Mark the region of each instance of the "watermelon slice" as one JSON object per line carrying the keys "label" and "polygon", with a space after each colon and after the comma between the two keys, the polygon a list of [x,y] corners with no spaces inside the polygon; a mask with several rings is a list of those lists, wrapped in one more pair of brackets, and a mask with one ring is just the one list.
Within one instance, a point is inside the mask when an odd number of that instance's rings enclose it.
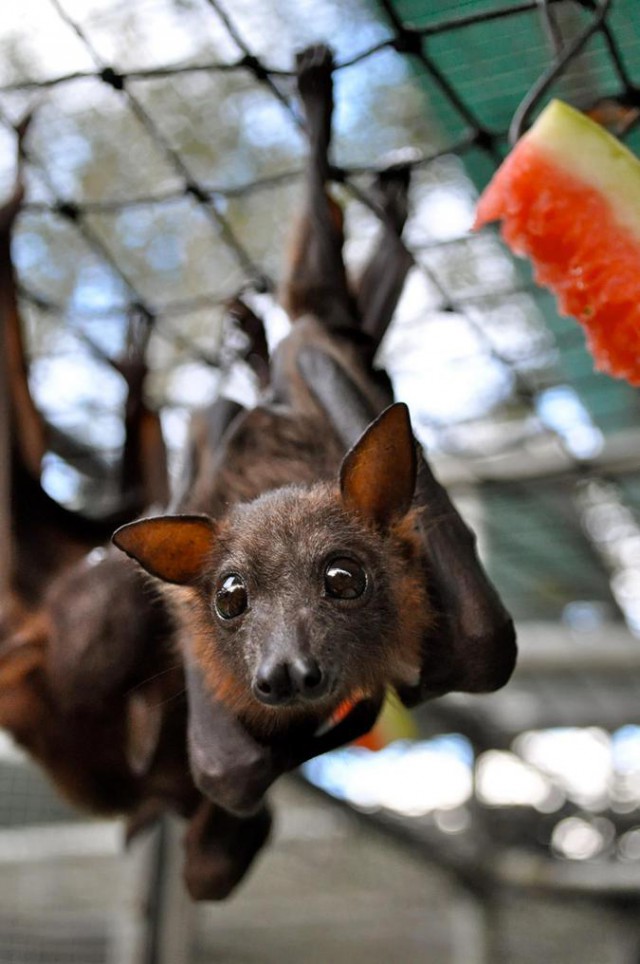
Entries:
{"label": "watermelon slice", "polygon": [[588,345],[599,369],[640,386],[640,161],[603,128],[565,103],[553,100],[508,156],[480,198],[474,228],[478,228],[491,221],[500,220],[502,236],[515,254],[526,256],[533,262],[535,279],[555,292],[561,312],[577,319],[585,328]]}

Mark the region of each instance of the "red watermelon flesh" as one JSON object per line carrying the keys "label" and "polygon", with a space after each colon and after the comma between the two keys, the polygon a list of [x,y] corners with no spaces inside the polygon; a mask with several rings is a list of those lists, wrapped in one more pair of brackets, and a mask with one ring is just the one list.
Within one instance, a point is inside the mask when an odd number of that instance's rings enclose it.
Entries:
{"label": "red watermelon flesh", "polygon": [[[380,715],[373,727],[368,733],[354,741],[355,745],[374,751],[380,751],[390,744],[398,740],[404,740],[417,739],[418,735],[414,720],[410,712],[401,703],[395,692],[387,692]],[[335,725],[347,716],[359,699],[363,698],[365,694],[358,694],[353,699],[345,701],[331,716],[331,725]]]}
{"label": "red watermelon flesh", "polygon": [[599,369],[640,386],[640,162],[610,134],[576,110],[558,101],[553,100],[503,163],[478,202],[475,227],[500,219],[502,235],[513,252],[531,259],[536,280],[554,291],[561,312],[576,318],[585,328],[588,345]]}

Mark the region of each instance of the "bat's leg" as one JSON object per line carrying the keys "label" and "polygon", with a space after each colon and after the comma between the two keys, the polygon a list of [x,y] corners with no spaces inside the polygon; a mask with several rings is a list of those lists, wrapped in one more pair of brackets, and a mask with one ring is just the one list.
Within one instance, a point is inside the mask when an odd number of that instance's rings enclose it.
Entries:
{"label": "bat's leg", "polygon": [[[31,118],[27,117],[17,129],[18,164],[15,185],[11,196],[0,209],[0,323],[3,342],[3,390],[6,390],[8,404],[4,409],[11,412],[11,442],[28,470],[34,477],[39,478],[41,461],[47,446],[45,424],[33,401],[29,388],[26,357],[16,293],[16,281],[11,256],[11,239],[14,223],[20,209],[24,192],[20,159],[20,148]],[[6,453],[5,465],[10,465],[10,456]]]}
{"label": "bat's leg", "polygon": [[150,505],[166,506],[169,498],[169,487],[166,449],[159,414],[147,405],[144,390],[148,369],[146,356],[152,328],[150,319],[143,315],[133,313],[129,320],[126,349],[121,357],[111,364],[123,377],[127,385],[127,397],[125,409],[125,442],[122,459],[121,478],[121,489],[123,497],[129,497],[134,507],[133,515]]}
{"label": "bat's leg", "polygon": [[322,44],[305,49],[297,58],[298,90],[304,106],[310,150],[308,161],[303,212],[294,241],[288,273],[282,293],[283,304],[293,320],[307,313],[318,317],[329,329],[351,328],[356,325],[355,307],[350,294],[342,254],[342,213],[337,203],[329,197],[326,186],[329,173],[328,153],[330,144],[333,103],[332,79],[333,61],[331,50]]}
{"label": "bat's leg", "polygon": [[[136,731],[141,731],[142,708],[146,706],[140,690],[127,697],[127,690],[165,667],[168,656],[159,643],[171,633],[170,619],[160,601],[147,597],[139,574],[133,574],[119,554],[102,549],[58,574],[48,591],[47,607],[52,619],[48,648],[48,680],[60,707],[68,712],[75,712],[87,705],[104,706],[106,711],[131,712],[139,722]],[[126,349],[118,359],[113,360],[96,349],[102,359],[122,376],[128,387],[124,414],[125,441],[121,465],[121,500],[127,505],[130,519],[149,505],[166,506],[169,493],[166,453],[159,415],[147,405],[144,395],[147,366],[145,357],[151,332],[150,319],[140,315],[132,315],[129,321]],[[151,736],[146,740],[144,756],[150,759],[158,741],[162,714],[154,710],[147,715],[156,722],[147,728]],[[139,745],[131,756],[140,759]]]}
{"label": "bat's leg", "polygon": [[248,343],[244,358],[256,376],[261,390],[267,389],[270,381],[270,356],[263,322],[247,304],[240,298],[236,297],[228,305],[229,316],[247,337]]}
{"label": "bat's leg", "polygon": [[[424,642],[421,680],[417,687],[403,688],[399,696],[409,705],[450,691],[481,692],[496,690],[507,682],[515,665],[516,653],[515,632],[513,623],[477,556],[474,536],[433,474],[425,457],[418,446],[418,474],[414,506],[419,512],[419,521],[428,573],[430,598],[439,615],[436,629]],[[373,418],[378,414],[341,366],[330,356],[317,348],[309,347],[298,354],[298,367],[311,392],[326,413],[329,422],[347,448],[354,444]]]}
{"label": "bat's leg", "polygon": [[407,203],[411,169],[409,165],[400,163],[389,167],[378,175],[375,186],[375,195],[384,216],[377,245],[359,281],[357,293],[357,308],[362,321],[362,328],[370,336],[374,345],[379,345],[390,323],[403,289],[406,277],[413,264],[413,259],[401,239],[402,232],[407,216]]}

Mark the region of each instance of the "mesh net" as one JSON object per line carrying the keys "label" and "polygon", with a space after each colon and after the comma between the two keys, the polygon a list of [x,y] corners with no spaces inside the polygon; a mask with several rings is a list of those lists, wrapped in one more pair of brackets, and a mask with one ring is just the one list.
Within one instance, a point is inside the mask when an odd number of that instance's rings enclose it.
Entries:
{"label": "mesh net", "polygon": [[[378,224],[368,187],[373,174],[400,148],[413,168],[412,210],[404,238],[416,261],[381,355],[442,477],[478,530],[485,559],[527,642],[530,623],[554,626],[552,653],[543,632],[525,646],[524,670],[509,689],[473,711],[473,727],[456,699],[428,715],[449,729],[471,730],[478,746],[508,746],[523,728],[578,725],[617,731],[622,723],[640,723],[636,677],[640,600],[638,564],[640,489],[636,392],[594,371],[578,325],[558,315],[551,297],[534,286],[527,265],[513,260],[492,232],[469,233],[475,199],[514,141],[550,96],[561,96],[603,120],[637,151],[640,147],[640,24],[634,0],[468,0],[383,0],[378,5],[330,0],[220,3],[216,0],[22,0],[19,19],[8,14],[0,61],[0,189],[8,191],[13,176],[15,123],[34,106],[36,114],[25,148],[27,195],[14,243],[36,400],[54,426],[76,441],[74,453],[49,452],[44,481],[56,499],[100,513],[114,500],[125,385],[104,360],[122,350],[132,314],[151,325],[149,393],[162,410],[163,425],[177,465],[188,412],[223,390],[247,402],[256,390],[246,369],[238,363],[225,318],[225,303],[240,292],[265,316],[272,342],[287,328],[275,298],[286,244],[299,202],[305,145],[291,67],[293,51],[319,38],[330,38],[336,52],[334,178],[347,218],[346,258],[355,274],[365,262]],[[37,823],[39,793],[20,789],[20,799],[7,807],[6,822]],[[619,833],[636,832],[629,793]],[[570,810],[604,805],[576,796]],[[605,674],[592,668],[605,650],[610,655]],[[58,818],[49,801],[45,823]],[[88,948],[78,960],[95,960]]]}

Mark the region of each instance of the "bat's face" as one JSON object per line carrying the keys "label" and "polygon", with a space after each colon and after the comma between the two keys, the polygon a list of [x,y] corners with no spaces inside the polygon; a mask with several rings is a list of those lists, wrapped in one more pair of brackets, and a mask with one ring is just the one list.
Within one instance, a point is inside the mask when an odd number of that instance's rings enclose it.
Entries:
{"label": "bat's face", "polygon": [[174,590],[181,605],[181,641],[198,663],[209,692],[259,729],[269,732],[283,722],[305,716],[322,720],[345,699],[378,693],[386,684],[414,685],[420,674],[422,642],[431,620],[419,538],[414,529],[411,503],[415,485],[415,449],[406,407],[395,404],[376,420],[344,458],[338,485],[293,486],[270,491],[251,502],[234,506],[221,521],[202,516],[168,516],[141,520],[121,528],[113,537],[116,545],[139,562],[149,573],[181,588]]}
{"label": "bat's face", "polygon": [[236,509],[220,524],[206,573],[191,596],[197,594],[198,619],[192,621],[196,655],[217,693],[241,711],[290,711],[321,715],[355,694],[374,692],[389,682],[418,677],[420,627],[423,631],[428,608],[421,585],[419,562],[411,539],[374,530],[343,507],[336,489],[316,485],[310,491],[294,487],[270,493]]}

